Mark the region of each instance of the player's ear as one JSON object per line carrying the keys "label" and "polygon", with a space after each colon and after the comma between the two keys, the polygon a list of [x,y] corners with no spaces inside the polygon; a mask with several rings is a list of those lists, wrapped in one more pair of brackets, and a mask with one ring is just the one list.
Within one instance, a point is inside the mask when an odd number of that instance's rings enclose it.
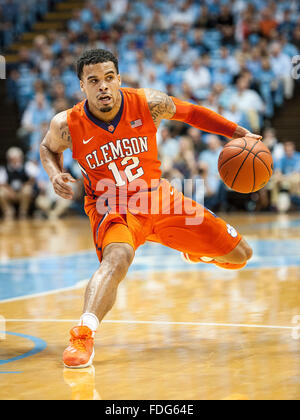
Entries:
{"label": "player's ear", "polygon": [[83,93],[85,93],[84,85],[82,80],[80,80],[80,88]]}
{"label": "player's ear", "polygon": [[119,83],[120,87],[121,85],[121,77],[119,73],[117,76]]}

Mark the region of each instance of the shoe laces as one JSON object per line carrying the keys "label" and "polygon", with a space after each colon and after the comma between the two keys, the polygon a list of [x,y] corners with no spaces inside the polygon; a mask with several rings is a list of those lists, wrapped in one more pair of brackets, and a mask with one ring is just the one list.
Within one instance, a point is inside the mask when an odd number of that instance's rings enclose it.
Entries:
{"label": "shoe laces", "polygon": [[85,342],[86,338],[87,337],[78,337],[74,338],[75,337],[71,338],[71,342],[73,347],[77,350],[82,351],[80,352],[85,352],[86,350]]}
{"label": "shoe laces", "polygon": [[91,338],[91,332],[89,328],[84,326],[78,326],[80,327],[75,327],[71,332],[71,340],[70,340],[74,348],[75,348],[80,351],[86,351],[86,340],[90,338]]}

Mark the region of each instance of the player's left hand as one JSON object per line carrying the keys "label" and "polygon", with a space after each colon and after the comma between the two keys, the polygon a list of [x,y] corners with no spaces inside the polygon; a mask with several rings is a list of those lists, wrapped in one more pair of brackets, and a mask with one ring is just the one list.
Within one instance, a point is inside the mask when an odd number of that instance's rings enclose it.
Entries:
{"label": "player's left hand", "polygon": [[232,139],[241,138],[246,136],[252,138],[256,140],[261,140],[263,136],[255,134],[252,133],[248,130],[238,125],[233,135]]}

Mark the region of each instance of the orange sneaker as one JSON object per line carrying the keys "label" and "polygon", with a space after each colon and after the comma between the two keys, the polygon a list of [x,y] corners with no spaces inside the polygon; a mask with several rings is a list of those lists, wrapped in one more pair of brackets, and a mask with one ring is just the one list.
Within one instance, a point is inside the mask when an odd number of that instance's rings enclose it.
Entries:
{"label": "orange sneaker", "polygon": [[72,328],[70,332],[71,336],[70,340],[70,344],[65,350],[63,354],[63,361],[65,366],[69,368],[84,368],[89,366],[92,364],[94,356],[94,345],[93,332],[89,327],[85,326],[77,326]]}
{"label": "orange sneaker", "polygon": [[191,255],[187,253],[181,253],[182,259],[186,262],[187,262],[191,264],[196,264],[201,262],[209,264],[214,264],[219,267],[224,269],[235,270],[241,269],[245,267],[247,263],[246,262],[242,264],[222,263],[217,261],[212,258],[208,257],[196,257]]}

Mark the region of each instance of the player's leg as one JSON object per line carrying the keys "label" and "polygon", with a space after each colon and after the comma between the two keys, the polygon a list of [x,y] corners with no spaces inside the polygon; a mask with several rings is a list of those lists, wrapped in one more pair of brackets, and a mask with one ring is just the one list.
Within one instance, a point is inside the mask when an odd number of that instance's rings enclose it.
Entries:
{"label": "player's leg", "polygon": [[[226,222],[204,207],[174,190],[172,196],[173,201],[170,207],[170,214],[160,214],[155,216],[154,231],[154,236],[149,240],[154,240],[182,252],[186,261],[194,263],[198,262],[213,263],[221,267],[231,269],[238,269],[243,267],[252,256],[252,252],[251,248],[248,244],[236,230]],[[164,196],[164,201],[168,201],[168,197]]]}
{"label": "player's leg", "polygon": [[100,323],[103,318],[111,309],[115,302],[119,283],[124,279],[133,260],[134,256],[134,250],[131,245],[124,243],[111,243],[105,247],[100,267],[94,274],[87,286],[85,294],[84,307],[84,313],[95,314]]}
{"label": "player's leg", "polygon": [[187,252],[183,252],[182,256],[185,261],[189,263],[197,263],[201,262],[208,263],[213,263],[218,266],[222,268],[229,269],[240,269],[246,266],[248,260],[252,257],[253,253],[252,249],[245,239],[241,238],[240,242],[236,245],[234,249],[227,254],[220,256],[211,257],[201,256],[194,254],[190,254]]}
{"label": "player's leg", "polygon": [[126,275],[129,267],[134,257],[134,245],[131,233],[126,225],[115,223],[109,225],[103,236],[98,242],[98,231],[94,238],[98,256],[101,263],[99,268],[94,274],[88,284],[86,289],[84,301],[84,309],[78,326],[73,328],[70,332],[71,336],[70,344],[64,352],[63,359],[65,366],[71,368],[80,368],[88,366],[92,363],[94,355],[94,335],[101,321],[113,306],[116,299],[118,286]]}
{"label": "player's leg", "polygon": [[252,257],[253,253],[253,251],[251,247],[243,237],[240,242],[238,244],[232,251],[225,255],[217,257],[215,257],[215,260],[222,263],[241,264],[243,264],[247,262]]}

